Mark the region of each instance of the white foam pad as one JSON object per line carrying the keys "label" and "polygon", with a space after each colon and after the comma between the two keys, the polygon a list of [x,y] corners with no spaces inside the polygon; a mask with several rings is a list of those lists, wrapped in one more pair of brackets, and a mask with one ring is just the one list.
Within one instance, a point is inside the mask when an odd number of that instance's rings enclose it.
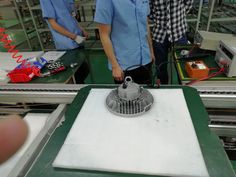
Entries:
{"label": "white foam pad", "polygon": [[180,89],[162,89],[150,90],[154,97],[154,104],[149,112],[136,118],[128,118],[120,117],[109,112],[105,105],[105,100],[111,89],[92,89],[89,94],[62,147],[53,164],[54,167],[58,167],[74,169],[97,170],[115,172],[156,175],[181,176],[198,176],[205,177],[209,176],[206,168],[200,148],[182,90]]}

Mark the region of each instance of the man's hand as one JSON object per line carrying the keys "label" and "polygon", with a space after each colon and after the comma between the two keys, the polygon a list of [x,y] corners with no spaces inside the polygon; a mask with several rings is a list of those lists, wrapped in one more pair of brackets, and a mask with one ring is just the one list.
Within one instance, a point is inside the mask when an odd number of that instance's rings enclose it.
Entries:
{"label": "man's hand", "polygon": [[115,66],[117,67],[112,67],[112,75],[116,81],[123,81],[124,79],[124,73],[122,69],[121,70],[120,66]]}
{"label": "man's hand", "polygon": [[89,38],[89,33],[83,29],[82,32],[83,36],[87,39]]}
{"label": "man's hand", "polygon": [[87,38],[77,35],[74,40],[75,41],[79,44],[83,43],[86,39]]}

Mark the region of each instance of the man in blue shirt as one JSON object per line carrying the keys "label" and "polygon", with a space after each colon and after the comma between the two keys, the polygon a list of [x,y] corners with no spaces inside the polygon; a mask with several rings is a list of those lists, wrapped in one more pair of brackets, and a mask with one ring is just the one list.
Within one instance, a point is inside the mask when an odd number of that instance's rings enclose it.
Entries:
{"label": "man in blue shirt", "polygon": [[[121,83],[124,79],[124,75],[130,75],[135,82],[141,84],[151,83],[151,67],[154,57],[148,25],[147,17],[149,14],[149,0],[96,0],[96,8],[95,17],[94,21],[98,23],[99,32],[102,44],[109,61],[109,67],[112,71],[112,74],[116,83]],[[123,72],[127,70],[127,72]]]}
{"label": "man in blue shirt", "polygon": [[[56,49],[61,50],[65,50],[78,49],[83,48],[82,42],[88,37],[88,33],[80,27],[76,19],[75,18],[77,12],[75,7],[74,0],[40,0],[40,2],[43,14],[44,19],[46,20],[51,31],[56,48]],[[87,76],[89,72],[89,68],[86,62],[84,62],[75,74],[76,83],[83,83],[84,80]]]}

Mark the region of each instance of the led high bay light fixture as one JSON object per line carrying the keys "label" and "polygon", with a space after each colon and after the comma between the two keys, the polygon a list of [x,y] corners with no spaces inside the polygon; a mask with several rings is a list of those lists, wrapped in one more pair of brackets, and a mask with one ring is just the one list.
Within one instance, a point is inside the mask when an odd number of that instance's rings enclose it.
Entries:
{"label": "led high bay light fixture", "polygon": [[140,115],[148,111],[151,107],[154,101],[153,97],[149,91],[139,86],[138,84],[134,83],[131,77],[126,77],[124,83],[120,85],[117,89],[112,90],[109,94],[106,99],[106,104],[109,110],[113,113],[117,115],[129,117],[132,117]]}

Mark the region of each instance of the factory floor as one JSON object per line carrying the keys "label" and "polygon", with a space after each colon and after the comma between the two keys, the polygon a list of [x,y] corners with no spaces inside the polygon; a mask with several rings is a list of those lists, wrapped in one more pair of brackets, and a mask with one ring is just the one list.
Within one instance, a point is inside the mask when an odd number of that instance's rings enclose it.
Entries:
{"label": "factory floor", "polygon": [[89,57],[90,71],[90,75],[86,78],[85,83],[88,84],[114,84],[111,71],[108,68],[107,63],[107,59],[105,54],[104,51],[100,50],[89,50],[91,51],[87,51],[87,53]]}

